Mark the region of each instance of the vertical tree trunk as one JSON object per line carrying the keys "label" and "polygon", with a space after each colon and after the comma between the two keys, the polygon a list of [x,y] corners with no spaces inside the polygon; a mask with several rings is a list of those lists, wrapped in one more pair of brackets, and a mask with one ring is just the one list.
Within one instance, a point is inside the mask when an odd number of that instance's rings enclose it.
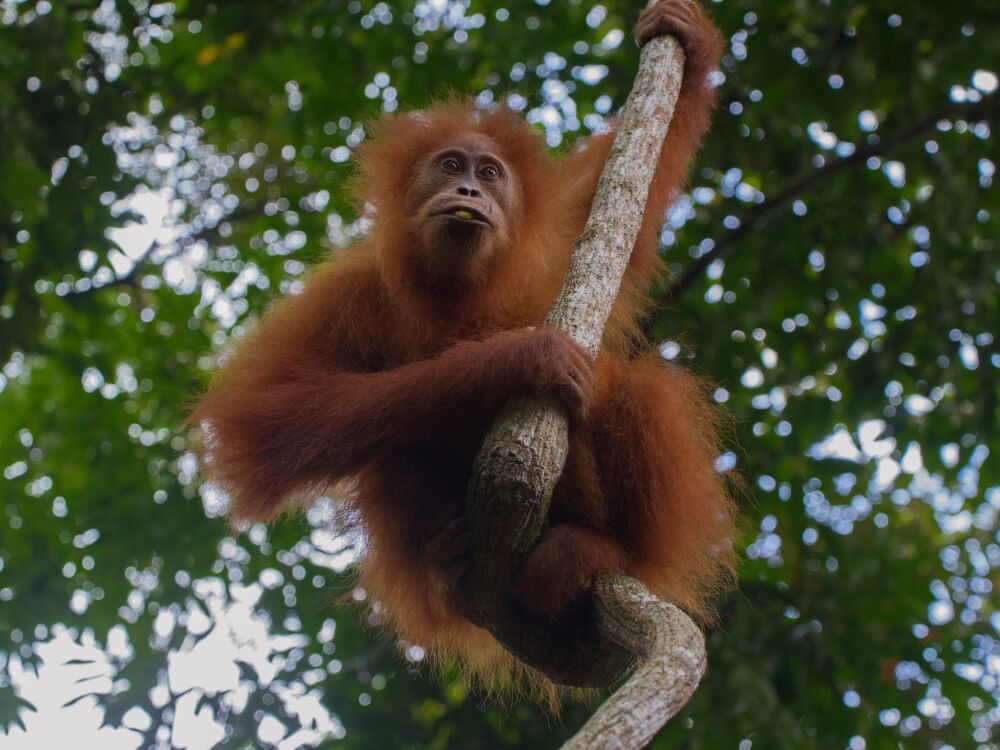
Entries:
{"label": "vertical tree trunk", "polygon": [[[563,684],[607,687],[618,681],[639,661],[640,668],[596,713],[566,747],[636,748],[644,746],[657,730],[684,705],[696,687],[705,668],[704,642],[700,631],[679,609],[656,599],[636,580],[620,576],[600,578],[592,597],[560,622],[541,621],[516,607],[505,594],[512,574],[536,542],[547,514],[552,493],[566,462],[568,427],[565,411],[554,397],[542,395],[511,399],[485,441],[475,465],[466,514],[472,533],[472,569],[466,583],[471,618],[489,629],[507,649],[530,666]],[[566,331],[595,357],[641,223],[654,168],[680,90],[685,54],[675,39],[661,36],[644,46],[634,86],[622,114],[622,120],[599,182],[590,218],[574,249],[563,287],[546,320]]]}

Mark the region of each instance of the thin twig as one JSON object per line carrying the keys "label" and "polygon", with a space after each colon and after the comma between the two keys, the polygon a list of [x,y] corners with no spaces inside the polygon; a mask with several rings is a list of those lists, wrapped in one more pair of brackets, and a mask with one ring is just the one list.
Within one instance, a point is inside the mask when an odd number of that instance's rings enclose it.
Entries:
{"label": "thin twig", "polygon": [[691,263],[659,294],[650,310],[656,310],[675,301],[698,281],[712,262],[729,255],[740,241],[754,230],[777,209],[801,194],[844,170],[867,161],[873,157],[882,157],[910,143],[930,131],[942,120],[958,118],[977,120],[994,116],[996,108],[990,96],[977,103],[959,103],[951,104],[901,130],[890,137],[880,138],[878,142],[859,148],[849,155],[827,161],[823,166],[808,169],[790,180],[764,200],[750,209],[741,217],[739,226],[727,233],[714,244],[713,248]]}

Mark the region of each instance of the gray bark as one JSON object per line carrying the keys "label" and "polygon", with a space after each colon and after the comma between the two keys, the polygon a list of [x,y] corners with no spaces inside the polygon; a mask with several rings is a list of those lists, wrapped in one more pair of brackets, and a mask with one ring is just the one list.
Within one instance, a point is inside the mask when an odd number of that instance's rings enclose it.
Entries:
{"label": "gray bark", "polygon": [[[490,630],[509,651],[531,667],[564,685],[607,687],[619,682],[638,662],[641,667],[596,713],[567,747],[640,748],[690,698],[704,670],[705,654],[701,632],[680,610],[651,596],[639,582],[622,576],[600,578],[592,595],[558,622],[533,618],[506,595],[512,574],[534,546],[547,514],[551,497],[567,457],[568,421],[561,403],[552,396],[540,395],[512,399],[501,413],[476,460],[466,513],[472,535],[472,566],[465,582],[470,618]],[[670,37],[660,37],[643,47],[637,77],[601,177],[586,228],[576,243],[564,285],[546,320],[566,331],[595,357],[639,228],[656,162],[680,88],[685,58],[678,42]]]}
{"label": "gray bark", "polygon": [[578,732],[564,745],[562,750],[586,750],[592,748],[606,750],[628,750],[645,747],[660,728],[684,707],[697,688],[707,666],[704,638],[699,628],[680,609],[653,596],[637,580],[624,576],[606,576],[598,579],[595,590],[601,632],[640,656],[640,666],[595,713]]}

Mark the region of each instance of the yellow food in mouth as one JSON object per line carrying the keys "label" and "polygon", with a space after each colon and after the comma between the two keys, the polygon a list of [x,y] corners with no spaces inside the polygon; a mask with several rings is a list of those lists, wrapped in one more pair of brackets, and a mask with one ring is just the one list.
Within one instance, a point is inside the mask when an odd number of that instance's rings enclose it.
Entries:
{"label": "yellow food in mouth", "polygon": [[454,212],[454,216],[461,219],[466,220],[470,220],[474,218],[472,213],[468,211],[464,210],[459,210]]}

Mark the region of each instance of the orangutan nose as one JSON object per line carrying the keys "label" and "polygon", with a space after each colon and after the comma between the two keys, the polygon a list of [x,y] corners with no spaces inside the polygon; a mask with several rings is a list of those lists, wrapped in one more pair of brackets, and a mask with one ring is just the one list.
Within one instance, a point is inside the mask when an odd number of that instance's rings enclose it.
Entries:
{"label": "orangutan nose", "polygon": [[464,196],[469,197],[477,198],[481,196],[481,191],[474,183],[468,182],[464,182],[455,189],[457,193]]}

